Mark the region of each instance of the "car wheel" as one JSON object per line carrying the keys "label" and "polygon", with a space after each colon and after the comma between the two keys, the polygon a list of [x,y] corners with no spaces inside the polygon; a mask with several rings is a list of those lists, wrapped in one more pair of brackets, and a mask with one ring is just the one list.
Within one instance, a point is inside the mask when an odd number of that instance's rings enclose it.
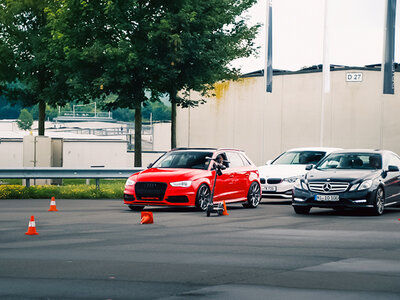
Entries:
{"label": "car wheel", "polygon": [[134,211],[142,211],[144,208],[144,206],[138,206],[130,205],[129,208]]}
{"label": "car wheel", "polygon": [[296,214],[309,214],[311,207],[303,206],[293,206],[294,210]]}
{"label": "car wheel", "polygon": [[385,204],[384,192],[382,188],[380,187],[379,186],[376,192],[375,199],[373,205],[374,206],[372,211],[374,215],[382,215],[384,210],[384,202]]}
{"label": "car wheel", "polygon": [[209,187],[205,184],[202,184],[199,188],[196,195],[195,205],[196,207],[197,208],[203,211],[205,211],[207,208],[210,196],[210,191]]}
{"label": "car wheel", "polygon": [[259,204],[261,199],[260,186],[257,182],[253,182],[250,187],[248,193],[247,197],[247,201],[243,206],[247,208],[256,208]]}

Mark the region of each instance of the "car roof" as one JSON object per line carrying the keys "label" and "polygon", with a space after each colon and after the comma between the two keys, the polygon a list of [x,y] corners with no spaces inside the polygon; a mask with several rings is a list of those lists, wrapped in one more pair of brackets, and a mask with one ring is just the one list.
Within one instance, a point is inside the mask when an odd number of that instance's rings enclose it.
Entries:
{"label": "car roof", "polygon": [[375,153],[380,154],[392,152],[390,153],[394,153],[393,152],[388,150],[372,149],[341,149],[343,150],[336,151],[334,152],[341,153]]}
{"label": "car roof", "polygon": [[326,147],[302,147],[298,148],[294,148],[286,151],[286,152],[303,151],[322,151],[330,153],[331,152],[339,150],[342,150],[342,148]]}
{"label": "car roof", "polygon": [[242,150],[231,148],[210,148],[192,147],[194,148],[186,147],[182,147],[178,148],[175,148],[169,151],[238,151],[243,152]]}

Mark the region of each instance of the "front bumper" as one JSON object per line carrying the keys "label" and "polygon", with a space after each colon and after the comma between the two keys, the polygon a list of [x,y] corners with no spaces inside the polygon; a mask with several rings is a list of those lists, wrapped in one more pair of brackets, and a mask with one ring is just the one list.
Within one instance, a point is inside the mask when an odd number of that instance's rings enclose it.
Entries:
{"label": "front bumper", "polygon": [[375,197],[376,190],[369,190],[348,192],[336,193],[334,194],[339,196],[339,201],[319,201],[315,199],[315,195],[333,195],[331,194],[317,193],[300,189],[294,188],[293,192],[292,203],[293,206],[320,207],[318,208],[372,208]]}
{"label": "front bumper", "polygon": [[292,198],[292,191],[294,183],[291,183],[283,181],[281,183],[275,184],[269,184],[267,183],[261,184],[262,192],[262,196],[265,197],[273,197],[277,198],[277,197],[281,198],[290,199]]}
{"label": "front bumper", "polygon": [[193,187],[189,187],[185,188],[181,187],[174,187],[168,186],[162,199],[159,200],[155,199],[138,199],[136,196],[134,186],[125,187],[124,194],[124,204],[130,206],[195,206],[196,192]]}

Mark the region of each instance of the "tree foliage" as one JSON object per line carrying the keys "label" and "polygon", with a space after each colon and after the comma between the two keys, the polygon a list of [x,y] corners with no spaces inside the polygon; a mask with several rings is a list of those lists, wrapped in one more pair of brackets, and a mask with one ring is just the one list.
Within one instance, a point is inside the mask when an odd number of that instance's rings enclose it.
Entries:
{"label": "tree foliage", "polygon": [[44,135],[44,127],[46,103],[52,105],[65,104],[66,96],[68,90],[65,82],[62,57],[57,49],[49,47],[49,42],[52,36],[48,26],[47,10],[50,3],[58,1],[40,0],[0,0],[0,82],[3,82],[1,92],[7,96],[8,100],[22,102],[24,106],[32,106],[39,103],[39,135]]}
{"label": "tree foliage", "polygon": [[22,130],[30,130],[32,126],[33,122],[33,118],[32,116],[27,109],[22,109],[18,119],[17,122],[18,127]]}
{"label": "tree foliage", "polygon": [[[254,4],[257,0],[176,0],[172,1],[152,0],[0,0],[0,83],[8,81],[6,93],[8,99],[18,99],[28,106],[39,104],[39,132],[44,134],[44,115],[47,105],[64,105],[67,99],[87,103],[94,99],[98,99],[113,109],[126,108],[135,110],[135,166],[141,166],[141,136],[142,106],[147,110],[147,104],[155,101],[162,94],[169,94],[171,102],[172,135],[171,146],[176,146],[176,106],[193,106],[203,103],[217,81],[237,78],[239,71],[230,66],[231,60],[254,54],[256,50],[253,43],[259,25],[248,27],[241,14]],[[200,101],[191,100],[188,92],[192,90],[199,91],[203,97]]]}
{"label": "tree foliage", "polygon": [[[222,80],[235,79],[239,76],[239,70],[231,67],[230,63],[235,59],[242,57],[247,57],[256,53],[254,41],[259,25],[248,26],[242,14],[254,4],[257,0],[210,0],[206,1],[186,0],[169,1],[164,7],[164,12],[155,28],[153,35],[155,51],[155,59],[160,62],[163,68],[156,80],[159,84],[158,90],[169,94],[172,105],[171,147],[176,147],[176,104],[184,107],[195,106],[206,101],[206,96],[210,95],[214,83]],[[203,97],[199,100],[190,99],[190,90],[198,91]]]}
{"label": "tree foliage", "polygon": [[[135,166],[141,166],[141,111],[143,102],[157,99],[158,91],[153,88],[153,79],[159,68],[159,64],[154,60],[151,45],[151,34],[154,25],[161,14],[163,1],[123,0],[100,0],[96,1],[74,0],[62,0],[63,6],[50,10],[49,16],[52,20],[53,44],[62,49],[70,68],[68,83],[74,93],[75,99],[86,101],[91,98],[102,97],[112,94],[116,95],[115,99],[106,105],[110,108],[128,108],[135,109]],[[148,95],[147,91],[151,91]]]}

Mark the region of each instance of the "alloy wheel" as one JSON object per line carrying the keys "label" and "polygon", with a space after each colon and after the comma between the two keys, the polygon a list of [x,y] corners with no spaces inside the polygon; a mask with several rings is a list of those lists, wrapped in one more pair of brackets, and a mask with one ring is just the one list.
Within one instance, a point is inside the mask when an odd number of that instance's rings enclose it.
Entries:
{"label": "alloy wheel", "polygon": [[375,200],[376,210],[377,214],[381,215],[383,213],[384,209],[384,194],[382,189],[380,188],[378,188],[376,195],[376,202]]}
{"label": "alloy wheel", "polygon": [[260,187],[257,183],[253,183],[250,188],[248,199],[249,204],[253,207],[257,207],[259,205],[261,197],[260,194]]}
{"label": "alloy wheel", "polygon": [[209,200],[210,196],[210,192],[209,188],[205,185],[202,185],[199,189],[197,197],[198,206],[201,210],[205,211],[207,207]]}

